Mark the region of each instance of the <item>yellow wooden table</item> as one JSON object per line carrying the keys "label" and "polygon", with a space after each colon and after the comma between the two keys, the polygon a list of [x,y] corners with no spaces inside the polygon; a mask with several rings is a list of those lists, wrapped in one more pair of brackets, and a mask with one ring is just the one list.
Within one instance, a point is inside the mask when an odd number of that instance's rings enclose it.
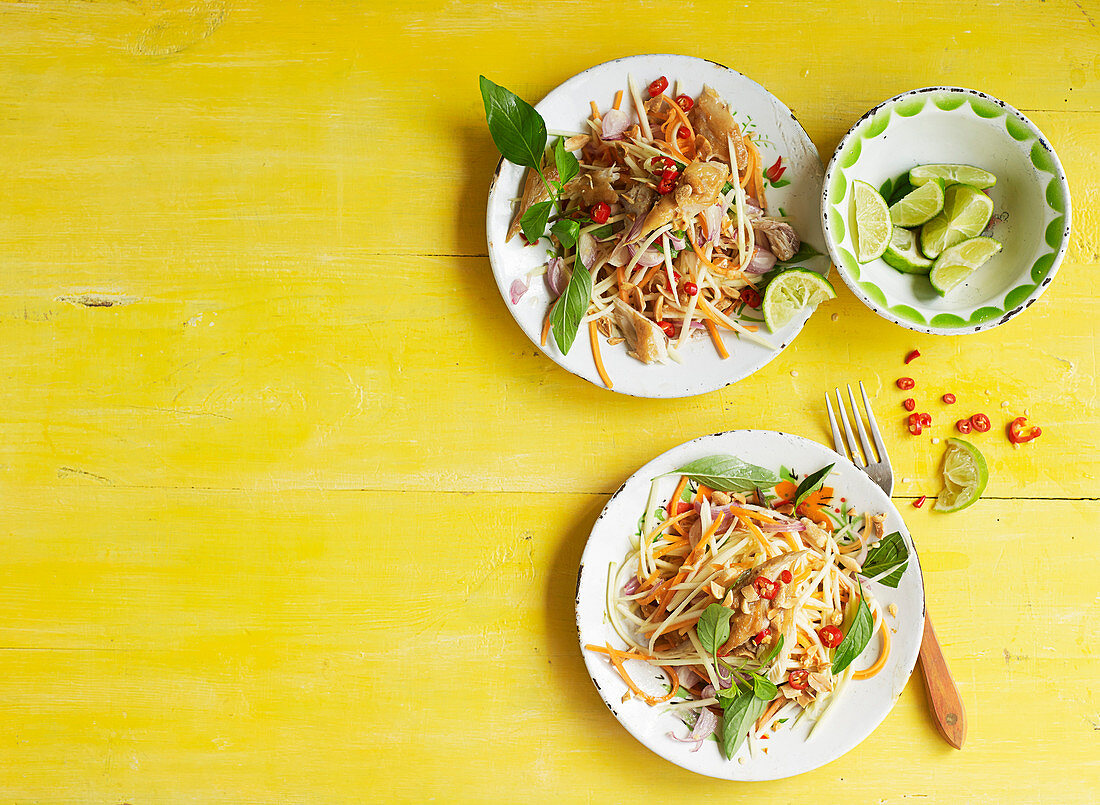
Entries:
{"label": "yellow wooden table", "polygon": [[[1100,124],[1100,6],[1095,3],[686,3],[249,2],[233,0],[0,2],[0,515],[0,799],[12,802],[729,802],[748,796],[775,802],[1096,802],[1098,794],[1098,424],[1095,402]],[[878,319],[841,286],[788,351],[758,374],[720,392],[677,401],[635,400],[598,389],[557,368],[521,335],[496,290],[486,256],[483,209],[496,154],[484,124],[476,77],[481,71],[533,101],[578,70],[623,54],[674,51],[723,61],[764,84],[795,111],[825,158],[859,114],[893,93],[937,82],[976,87],[1016,105],[1048,135],[1071,178],[1074,237],[1060,274],[1041,301],[1004,327],[956,339],[917,335]],[[1019,450],[994,431],[981,441],[993,473],[985,498],[964,513],[942,516],[907,504],[935,492],[940,445],[904,436],[900,418],[884,417],[899,481],[895,494],[920,549],[931,610],[969,712],[970,734],[964,751],[950,750],[931,728],[917,674],[884,724],[856,750],[814,774],[748,787],[698,777],[655,758],[612,719],[587,678],[576,643],[572,605],[578,557],[599,510],[625,477],[658,452],[700,434],[737,427],[773,428],[827,441],[820,403],[825,389],[858,377],[885,403],[906,351],[921,348],[921,377],[1003,422],[1027,409],[1045,434]]]}

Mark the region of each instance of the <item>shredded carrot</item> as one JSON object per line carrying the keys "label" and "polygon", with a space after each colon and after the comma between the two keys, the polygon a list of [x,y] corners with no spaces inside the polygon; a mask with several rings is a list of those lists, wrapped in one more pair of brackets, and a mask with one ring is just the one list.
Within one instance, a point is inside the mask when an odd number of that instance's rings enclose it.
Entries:
{"label": "shredded carrot", "polygon": [[[702,296],[698,296],[698,310],[705,316],[716,324],[727,329],[733,329],[726,322],[719,319],[715,311],[710,306]],[[751,332],[755,332],[759,329],[757,325],[742,324],[742,329]]]}
{"label": "shredded carrot", "polygon": [[616,272],[618,287],[618,295],[621,300],[625,301],[629,301],[627,298],[625,268],[624,266],[619,266],[616,268]]}
{"label": "shredded carrot", "polygon": [[594,119],[598,120],[601,118],[598,106],[594,100],[591,100],[590,103],[591,112]]}
{"label": "shredded carrot", "polygon": [[613,384],[606,371],[603,363],[599,345],[597,324],[594,320],[589,322],[589,331],[591,348],[597,371],[601,379],[609,390],[613,388]]}
{"label": "shredded carrot", "polygon": [[750,510],[737,507],[731,507],[730,512],[739,516],[751,518],[761,522],[769,523],[773,523],[777,522],[774,518],[757,511]]}
{"label": "shredded carrot", "polygon": [[891,643],[889,633],[889,629],[884,621],[880,619],[879,624],[882,637],[882,648],[878,658],[873,665],[864,670],[857,671],[853,674],[853,678],[857,680],[869,678],[877,674],[884,666],[889,655],[891,647]]}
{"label": "shredded carrot", "polygon": [[681,475],[680,479],[670,498],[666,508],[666,513],[668,517],[678,513],[676,509],[683,491],[687,484],[688,479],[686,475]]}
{"label": "shredded carrot", "polygon": [[755,729],[760,730],[782,708],[787,701],[785,698],[780,697],[771,702],[771,703],[755,724]]}
{"label": "shredded carrot", "polygon": [[614,100],[613,107],[615,110],[619,110],[620,108],[623,97],[623,91],[619,89],[616,93]]}
{"label": "shredded carrot", "polygon": [[547,310],[544,320],[541,333],[540,342],[541,346],[545,347],[547,345],[547,341],[550,328],[550,314],[553,306],[549,306]]}
{"label": "shredded carrot", "polygon": [[717,352],[722,360],[729,358],[729,353],[713,321],[708,318],[703,322],[706,329],[711,338]]}

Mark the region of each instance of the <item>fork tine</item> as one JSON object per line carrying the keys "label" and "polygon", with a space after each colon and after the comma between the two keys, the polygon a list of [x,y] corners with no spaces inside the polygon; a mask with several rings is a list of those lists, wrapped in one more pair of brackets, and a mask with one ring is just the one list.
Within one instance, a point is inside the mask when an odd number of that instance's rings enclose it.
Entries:
{"label": "fork tine", "polygon": [[831,405],[830,399],[827,392],[825,396],[828,415],[836,450],[841,455],[847,455],[847,451],[839,430]]}
{"label": "fork tine", "polygon": [[878,454],[880,462],[889,463],[887,452],[874,416],[872,408],[862,380],[859,383],[866,413],[868,425],[871,431]]}
{"label": "fork tine", "polygon": [[851,428],[846,414],[844,401],[841,395],[839,388],[835,388],[835,392],[841,417],[849,448],[852,455],[852,462],[860,466],[866,466],[868,462],[862,460],[857,444],[856,439]]}
{"label": "fork tine", "polygon": [[849,383],[847,387],[852,413],[860,439],[864,454],[869,464],[876,460],[870,441],[867,436],[855,397],[852,389]]}

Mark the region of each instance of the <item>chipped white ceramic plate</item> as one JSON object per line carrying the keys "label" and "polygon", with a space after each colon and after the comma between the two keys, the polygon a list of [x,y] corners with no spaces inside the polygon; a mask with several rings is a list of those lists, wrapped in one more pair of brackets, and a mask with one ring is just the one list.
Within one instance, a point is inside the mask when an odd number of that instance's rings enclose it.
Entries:
{"label": "chipped white ceramic plate", "polygon": [[[919,560],[906,526],[887,495],[858,468],[828,448],[798,436],[770,431],[738,430],[698,438],[670,450],[642,467],[615,493],[599,517],[584,551],[579,573],[576,604],[579,639],[586,666],[603,700],[623,726],[650,750],[685,769],[717,778],[745,781],[779,779],[807,772],[837,759],[866,739],[889,713],[914,669],[923,632],[924,594]],[[900,531],[910,551],[910,562],[896,590],[873,582],[870,588],[883,608],[896,603],[899,614],[887,622],[898,631],[891,635],[892,647],[884,669],[869,679],[850,682],[811,737],[809,722],[803,718],[793,729],[770,730],[767,755],[759,751],[750,756],[747,742],[733,761],[725,759],[716,741],[705,741],[698,751],[667,736],[670,731],[684,738],[689,732],[682,722],[659,706],[651,707],[637,699],[622,700],[627,688],[604,655],[583,649],[588,644],[626,647],[609,623],[606,612],[608,573],[625,559],[649,498],[651,480],[696,459],[726,453],[778,472],[782,465],[801,476],[835,462],[827,483],[855,509],[887,514],[886,532]],[[631,667],[639,684],[650,681],[650,692],[658,696],[665,691],[656,681],[665,677],[658,671],[645,676],[646,665],[634,662]],[[670,476],[661,479],[656,505],[663,505],[671,494],[678,478]],[[865,668],[877,657],[878,642],[876,637],[852,667]]]}
{"label": "chipped white ceramic plate", "polygon": [[[696,97],[706,83],[730,104],[734,117],[742,127],[756,134],[766,168],[781,157],[787,169],[777,187],[766,186],[770,215],[785,213],[802,239],[823,255],[799,264],[827,275],[830,267],[821,226],[820,205],[823,169],[816,147],[787,107],[757,83],[726,67],[703,59],[674,55],[637,55],[595,66],[566,81],[535,105],[551,131],[585,132],[590,100],[608,109],[618,89],[626,91],[628,74],[633,76],[641,93],[652,80],[665,75],[674,89],[679,80],[679,91]],[[615,391],[634,396],[662,398],[683,397],[709,392],[751,375],[777,356],[800,332],[811,312],[804,311],[777,333],[761,333],[775,346],[772,350],[725,333],[730,358],[721,360],[704,330],[695,335],[683,351],[684,363],[646,365],[627,355],[625,346],[610,347],[602,340],[601,354]],[[524,169],[501,159],[490,190],[487,215],[487,234],[490,262],[504,301],[527,337],[558,365],[603,388],[596,370],[584,324],[567,356],[560,353],[551,336],[545,347],[540,346],[541,325],[552,298],[542,278],[535,278],[518,304],[512,304],[509,290],[514,280],[521,279],[548,259],[545,246],[525,247],[520,237],[504,242],[522,187]],[[628,93],[622,108],[632,114]]]}

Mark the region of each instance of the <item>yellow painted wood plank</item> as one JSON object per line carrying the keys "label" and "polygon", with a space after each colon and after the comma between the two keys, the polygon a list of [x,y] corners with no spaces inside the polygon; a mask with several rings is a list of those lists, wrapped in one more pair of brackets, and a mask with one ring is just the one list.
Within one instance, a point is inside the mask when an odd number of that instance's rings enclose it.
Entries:
{"label": "yellow painted wood plank", "polygon": [[[92,494],[60,484],[7,498],[0,632],[0,798],[11,801],[416,801],[502,801],[619,800],[641,798],[659,784],[663,801],[689,803],[714,793],[716,784],[656,760],[619,727],[595,694],[578,653],[572,609],[579,554],[606,496],[565,494],[263,493],[95,489]],[[927,529],[925,512],[910,517],[926,573],[931,609],[968,710],[971,736],[961,754],[948,749],[927,721],[920,680],[912,681],[884,725],[857,751],[813,774],[753,788],[754,793],[794,801],[843,783],[846,801],[899,803],[914,795],[942,801],[962,791],[982,791],[1006,802],[1090,803],[1100,774],[1091,739],[1100,721],[1095,678],[1098,617],[1094,578],[1067,571],[1100,549],[1095,506],[1063,501],[982,501],[965,515],[965,529],[946,534]]]}
{"label": "yellow painted wood plank", "polygon": [[[59,270],[39,272],[39,286],[23,289],[9,276],[0,282],[0,363],[5,367],[0,410],[8,437],[0,446],[0,480],[37,484],[63,477],[67,483],[258,488],[299,487],[396,489],[613,491],[629,473],[657,453],[698,435],[741,427],[780,429],[829,442],[822,395],[837,385],[863,379],[874,397],[895,466],[900,495],[936,494],[939,457],[956,418],[981,410],[994,419],[994,431],[972,437],[991,461],[991,497],[1097,497],[1095,320],[1098,316],[1096,274],[1089,265],[1068,261],[1042,300],[1010,323],[985,333],[953,339],[914,334],[872,315],[838,282],[839,300],[825,304],[790,348],[757,375],[715,393],[683,400],[640,400],[613,394],[571,376],[537,351],[515,326],[482,258],[387,258],[387,276],[361,273],[353,262],[330,263],[320,274],[235,277],[212,269],[201,279],[185,268],[136,276],[121,304],[103,308],[57,299],[78,293]],[[917,397],[936,423],[920,440],[907,435],[896,377],[915,376]],[[1004,437],[1003,425],[1026,410],[1045,430],[1040,440],[1015,450]],[[422,307],[410,308],[402,295],[380,292],[378,285],[419,288]],[[907,367],[901,359],[916,346],[923,357]],[[958,395],[955,407],[937,401],[946,390]]]}

